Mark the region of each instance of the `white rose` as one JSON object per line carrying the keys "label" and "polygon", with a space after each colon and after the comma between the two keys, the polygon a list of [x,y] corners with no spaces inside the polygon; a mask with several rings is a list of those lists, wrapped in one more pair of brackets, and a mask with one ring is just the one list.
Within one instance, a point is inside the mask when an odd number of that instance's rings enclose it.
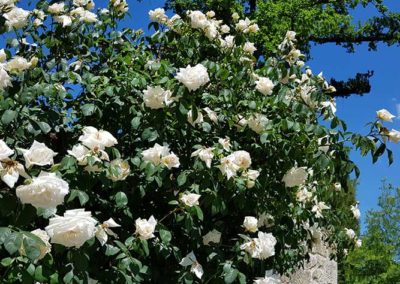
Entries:
{"label": "white rose", "polygon": [[14,29],[20,29],[24,27],[28,24],[28,20],[29,12],[23,9],[15,7],[14,7],[8,12],[3,14],[3,16],[6,20],[6,27],[7,25],[9,31],[13,30]]}
{"label": "white rose", "polygon": [[240,20],[236,25],[236,29],[239,31],[245,32],[246,34],[248,28],[251,23],[251,21],[247,18],[244,20]]}
{"label": "white rose", "polygon": [[317,202],[317,200],[315,200],[316,204],[312,207],[312,212],[314,212],[316,218],[322,218],[323,216],[322,211],[325,210],[329,209],[331,208],[324,203],[326,202]]}
{"label": "white rose", "polygon": [[305,181],[307,180],[308,176],[307,168],[306,167],[302,167],[298,168],[297,167],[293,167],[286,173],[282,179],[282,182],[284,182],[286,187],[293,187],[297,186],[304,185]]}
{"label": "white rose", "polygon": [[54,19],[55,22],[62,24],[63,27],[70,26],[72,23],[72,18],[70,16],[66,15],[61,15],[59,16],[55,16]]}
{"label": "white rose", "polygon": [[220,242],[221,236],[221,232],[215,229],[213,229],[213,230],[209,232],[205,235],[203,237],[203,244],[206,245],[210,245],[210,243],[213,243],[218,244]]}
{"label": "white rose", "polygon": [[20,56],[15,56],[7,63],[6,67],[9,72],[12,72],[19,73],[25,70],[30,68],[31,66],[30,62],[29,62],[24,58]]}
{"label": "white rose", "polygon": [[83,135],[80,136],[78,140],[82,142],[82,144],[88,147],[93,150],[93,149],[98,148],[102,150],[106,147],[111,147],[119,143],[118,142],[117,140],[112,134],[107,131],[103,130],[97,130],[96,128],[89,126],[87,126],[83,128]]}
{"label": "white rose", "polygon": [[217,26],[214,22],[208,22],[204,29],[205,34],[208,39],[211,40],[215,39],[218,35],[218,31]]}
{"label": "white rose", "polygon": [[229,33],[230,31],[230,27],[227,25],[222,25],[220,29],[220,32],[223,34]]}
{"label": "white rose", "polygon": [[0,90],[4,90],[5,88],[10,87],[12,86],[11,79],[11,78],[5,69],[3,65],[3,64],[0,63]]}
{"label": "white rose", "polygon": [[253,114],[246,122],[250,129],[259,134],[264,131],[268,122],[269,122],[268,118],[264,115],[257,113],[255,114]]}
{"label": "white rose", "polygon": [[352,212],[354,217],[357,219],[359,219],[361,215],[361,213],[358,207],[358,205],[353,206],[352,204],[351,207],[352,208],[350,208]]}
{"label": "white rose", "polygon": [[0,63],[2,63],[6,61],[7,60],[7,56],[4,49],[0,49]]}
{"label": "white rose", "polygon": [[231,144],[230,143],[230,139],[228,138],[219,138],[218,141],[218,143],[222,146],[225,151],[230,151]]}
{"label": "white rose", "polygon": [[234,40],[235,38],[234,36],[228,35],[230,36],[226,36],[225,39],[222,39],[221,37],[221,47],[224,48],[233,48],[235,44]]}
{"label": "white rose", "polygon": [[110,162],[110,167],[111,167],[107,173],[107,177],[113,181],[118,181],[125,180],[130,173],[130,167],[128,162],[121,159],[116,159]]}
{"label": "white rose", "polygon": [[196,66],[192,67],[189,65],[185,68],[180,68],[179,71],[175,77],[176,79],[187,87],[190,92],[198,89],[210,81],[209,76],[207,70],[208,69],[201,64],[197,64]]}
{"label": "white rose", "polygon": [[109,228],[113,228],[120,227],[120,225],[115,222],[111,217],[110,219],[106,221],[100,225],[97,226],[96,237],[98,239],[102,246],[106,243],[108,239],[108,235],[110,235],[117,238],[118,236]]}
{"label": "white rose", "polygon": [[297,191],[296,196],[297,201],[302,202],[300,203],[305,203],[311,200],[312,198],[312,193],[308,191],[304,186],[303,188]]}
{"label": "white rose", "polygon": [[167,167],[169,169],[174,168],[172,167],[178,168],[180,166],[180,162],[178,157],[172,152],[170,154],[162,157],[161,159],[161,163]]}
{"label": "white rose", "polygon": [[391,114],[388,110],[384,109],[380,109],[382,110],[377,111],[377,118],[380,119],[384,121],[390,122],[394,121],[391,119],[395,118],[395,116]]}
{"label": "white rose", "polygon": [[202,195],[190,193],[186,193],[181,196],[180,201],[186,205],[186,206],[191,207],[196,206],[194,205],[199,205],[199,201],[198,201],[201,196]]}
{"label": "white rose", "polygon": [[258,222],[257,218],[250,216],[246,216],[243,223],[243,228],[244,226],[245,230],[253,233],[257,231],[258,231]]}
{"label": "white rose", "polygon": [[97,15],[89,11],[88,11],[81,7],[78,7],[70,12],[71,16],[75,17],[79,17],[79,20],[84,22],[87,23],[93,23],[97,22]]}
{"label": "white rose", "polygon": [[191,27],[193,28],[197,28],[201,29],[205,28],[208,23],[207,17],[202,12],[198,11],[190,11],[188,15],[189,15],[191,22]]}
{"label": "white rose", "polygon": [[211,18],[215,17],[215,12],[211,10],[211,11],[206,12],[206,16],[209,18]]}
{"label": "white rose", "polygon": [[57,155],[54,151],[49,148],[43,143],[37,142],[35,139],[33,143],[31,146],[28,150],[26,149],[19,149],[23,154],[25,160],[25,164],[26,168],[30,168],[33,165],[43,166],[48,165],[53,165],[54,162],[53,157]]}
{"label": "white rose", "polygon": [[395,143],[398,143],[400,140],[400,131],[399,131],[392,129],[388,134],[388,136],[389,140]]}
{"label": "white rose", "polygon": [[253,54],[257,49],[254,44],[255,43],[247,42],[244,45],[243,50],[248,53],[251,54]]}
{"label": "white rose", "polygon": [[137,234],[141,240],[146,240],[155,237],[154,233],[157,222],[153,216],[151,216],[148,220],[142,219],[140,218],[136,219],[135,223],[136,229],[135,234]]}
{"label": "white rose", "polygon": [[88,161],[87,162],[87,157],[90,156],[90,150],[81,144],[76,144],[78,145],[74,145],[72,149],[67,151],[69,155],[75,157],[79,165],[87,165]]}
{"label": "white rose", "polygon": [[191,266],[191,267],[190,271],[195,274],[197,278],[201,279],[204,272],[201,264],[197,261],[196,257],[192,251],[181,260],[179,264],[184,267]]}
{"label": "white rose", "polygon": [[361,239],[357,239],[357,240],[355,244],[356,247],[359,248],[362,246],[362,240]]}
{"label": "white rose", "polygon": [[353,239],[356,237],[356,234],[354,230],[345,228],[345,230],[344,228],[346,234],[348,238]]}
{"label": "white rose", "polygon": [[207,115],[211,121],[215,123],[216,125],[218,122],[218,116],[216,112],[212,110],[208,107],[206,107],[202,109],[207,113]]}
{"label": "white rose", "polygon": [[248,27],[248,32],[253,33],[257,33],[259,30],[259,26],[257,24],[253,24]]}
{"label": "white rose", "polygon": [[188,111],[187,115],[187,119],[190,124],[194,127],[195,125],[203,122],[204,120],[204,118],[201,112],[199,111],[197,112],[197,116],[196,120],[193,121],[193,117],[192,110]]}
{"label": "white rose", "polygon": [[274,220],[273,216],[264,212],[265,213],[260,214],[258,220],[258,226],[259,228],[265,226],[267,228],[274,226]]}
{"label": "white rose", "polygon": [[2,161],[6,159],[8,159],[8,157],[14,154],[14,150],[10,149],[4,141],[5,140],[0,139],[0,161]]}
{"label": "white rose", "polygon": [[256,82],[256,90],[257,90],[263,94],[266,95],[271,95],[274,87],[274,84],[269,78],[265,77],[259,77],[257,81]]}
{"label": "white rose", "polygon": [[291,31],[287,31],[286,36],[285,36],[287,40],[291,41],[295,41],[296,33],[297,32]]}
{"label": "white rose", "polygon": [[234,158],[232,155],[229,155],[229,156],[221,158],[220,163],[220,164],[218,167],[222,173],[222,174],[226,176],[228,180],[233,177],[237,175],[237,171],[240,169],[238,165],[235,163]]}
{"label": "white rose", "polygon": [[16,194],[23,204],[32,204],[34,207],[48,209],[55,208],[64,202],[64,198],[69,192],[69,186],[67,182],[60,178],[54,173],[49,173],[42,171],[37,178],[35,176],[30,184],[18,186],[16,190]]}
{"label": "white rose", "polygon": [[[51,245],[49,242],[50,238],[46,232],[46,231],[39,229],[35,229],[37,230],[31,231],[31,235],[32,234],[40,238],[43,243],[44,244],[40,244],[39,248],[40,254],[36,259],[37,260],[43,259],[45,255],[51,252]],[[20,250],[19,248],[19,253],[24,256],[26,255],[26,253],[24,249],[24,246],[21,246]]]}
{"label": "white rose", "polygon": [[63,2],[58,2],[60,3],[55,3],[51,5],[48,6],[48,13],[53,14],[59,14],[63,12],[65,7],[65,3]]}
{"label": "white rose", "polygon": [[240,248],[248,252],[251,256],[251,257],[263,260],[275,255],[275,246],[277,242],[275,237],[270,233],[258,232],[258,238],[249,239],[249,241],[248,242],[243,244]]}
{"label": "white rose", "polygon": [[169,155],[169,147],[167,146],[162,146],[156,143],[153,147],[143,151],[142,153],[143,159],[144,160],[152,163],[157,166],[158,165],[161,163],[161,157],[164,156]]}
{"label": "white rose", "polygon": [[341,189],[341,183],[339,182],[338,182],[334,183],[335,192],[336,191],[340,191]]}
{"label": "white rose", "polygon": [[13,188],[15,184],[18,180],[20,175],[26,178],[30,178],[25,171],[23,165],[13,160],[8,159],[1,162],[0,163],[0,176],[1,180],[5,183],[11,188]]}
{"label": "white rose", "polygon": [[79,8],[79,6],[83,7],[87,6],[90,2],[93,2],[90,0],[73,0],[73,4],[74,6],[78,6]]}
{"label": "white rose", "polygon": [[211,168],[211,163],[214,156],[213,152],[214,150],[214,148],[210,147],[212,148],[201,148],[197,150],[191,154],[191,157],[195,157],[198,156],[200,160],[201,160],[205,162],[207,167],[210,168]]}
{"label": "white rose", "polygon": [[94,237],[96,232],[96,227],[97,221],[91,217],[91,212],[84,211],[84,209],[76,209],[72,210],[67,210],[61,218],[61,216],[57,216],[49,220],[49,225],[45,229],[51,239],[52,243],[60,244],[66,247],[74,247],[78,248],[82,246],[85,242]]}
{"label": "white rose", "polygon": [[169,105],[173,102],[173,99],[171,98],[172,94],[170,90],[165,90],[159,86],[153,87],[148,86],[146,91],[145,89],[143,92],[143,96],[144,102],[146,106],[152,109],[159,109]]}
{"label": "white rose", "polygon": [[150,10],[148,14],[149,14],[150,20],[153,22],[162,23],[166,23],[168,19],[168,18],[165,13],[165,10],[162,8],[158,8],[154,10]]}
{"label": "white rose", "polygon": [[241,151],[236,151],[230,155],[233,157],[234,162],[240,169],[244,170],[251,166],[251,159],[250,155],[247,151],[239,150]]}
{"label": "white rose", "polygon": [[249,188],[249,189],[254,187],[255,186],[255,182],[258,177],[260,174],[260,172],[256,170],[249,170],[247,171],[242,173],[242,177],[248,180],[246,182],[246,187]]}

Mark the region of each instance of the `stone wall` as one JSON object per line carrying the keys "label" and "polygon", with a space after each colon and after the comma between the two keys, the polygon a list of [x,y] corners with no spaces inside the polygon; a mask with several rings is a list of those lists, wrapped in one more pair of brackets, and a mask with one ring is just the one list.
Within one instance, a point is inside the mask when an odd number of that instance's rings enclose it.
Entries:
{"label": "stone wall", "polygon": [[293,274],[292,274],[290,278],[286,277],[282,277],[282,283],[287,284],[337,284],[337,276],[338,272],[337,267],[337,263],[333,260],[329,259],[330,250],[321,243],[313,248],[313,252],[310,256],[309,262],[305,263],[304,268],[299,270]]}

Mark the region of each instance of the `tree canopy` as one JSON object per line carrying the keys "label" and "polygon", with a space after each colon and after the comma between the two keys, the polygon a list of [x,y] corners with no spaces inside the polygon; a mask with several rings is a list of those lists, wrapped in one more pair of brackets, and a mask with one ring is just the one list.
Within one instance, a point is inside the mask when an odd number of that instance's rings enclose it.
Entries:
{"label": "tree canopy", "polygon": [[370,283],[377,283],[388,284],[400,282],[400,266],[399,262],[400,240],[400,189],[384,182],[382,188],[382,192],[378,202],[379,209],[369,211],[366,217],[367,229],[365,234],[362,239],[363,244],[361,248],[351,252],[345,262],[342,273],[344,277],[345,283],[365,284]]}
{"label": "tree canopy", "polygon": [[[256,39],[257,55],[269,56],[276,48],[287,30],[297,31],[298,47],[310,58],[311,45],[316,44],[334,43],[344,47],[350,52],[354,52],[356,46],[362,43],[367,43],[370,50],[376,50],[379,42],[389,45],[398,45],[400,41],[400,13],[390,11],[383,0],[378,1],[372,0],[342,0],[338,1],[324,0],[249,0],[208,0],[204,1],[192,0],[166,0],[166,7],[180,13],[188,10],[199,9],[205,11],[214,10],[217,16],[227,22],[232,22],[232,13],[237,12],[241,16],[257,21],[260,29]],[[337,91],[332,95],[346,97],[352,94],[357,94],[361,95],[370,92],[369,78],[373,75],[372,71],[363,71],[347,81],[331,80]],[[355,21],[352,12],[356,9],[367,8],[374,8],[377,15],[363,21]]]}

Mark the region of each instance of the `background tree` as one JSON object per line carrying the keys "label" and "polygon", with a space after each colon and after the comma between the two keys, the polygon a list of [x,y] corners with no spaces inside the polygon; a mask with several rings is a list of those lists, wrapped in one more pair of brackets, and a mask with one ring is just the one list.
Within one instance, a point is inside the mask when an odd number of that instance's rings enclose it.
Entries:
{"label": "background tree", "polygon": [[371,283],[400,283],[400,264],[398,263],[400,246],[400,233],[399,229],[400,223],[400,187],[396,188],[391,185],[384,182],[382,186],[382,193],[378,201],[379,209],[369,211],[367,217],[367,231],[362,239],[363,243],[362,247],[351,252],[345,262],[342,269],[341,276],[345,283],[354,283],[358,284]]}
{"label": "background tree", "polygon": [[[367,43],[370,50],[376,50],[379,42],[389,45],[399,44],[400,38],[400,14],[389,11],[383,0],[378,1],[370,0],[342,0],[338,1],[324,0],[258,0],[209,0],[205,1],[193,0],[166,0],[166,7],[180,13],[188,10],[199,9],[205,11],[214,10],[217,16],[227,22],[232,21],[231,13],[236,12],[241,15],[257,21],[260,28],[256,42],[257,49],[257,56],[268,56],[274,51],[287,30],[297,31],[298,46],[309,58],[312,44],[334,43],[342,46],[350,52],[354,52],[356,44]],[[346,97],[352,94],[362,95],[371,91],[369,79],[373,74],[372,70],[364,73],[357,73],[354,77],[344,81],[332,79],[331,83],[337,90],[332,96]],[[376,9],[378,15],[370,18],[362,23],[355,23],[351,12],[359,6],[363,7],[372,6]]]}

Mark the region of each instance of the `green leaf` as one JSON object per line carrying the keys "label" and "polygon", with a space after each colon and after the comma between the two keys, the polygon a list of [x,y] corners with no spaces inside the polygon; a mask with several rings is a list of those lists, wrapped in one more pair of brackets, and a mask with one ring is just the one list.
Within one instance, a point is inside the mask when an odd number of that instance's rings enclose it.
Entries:
{"label": "green leaf", "polygon": [[5,258],[1,260],[1,265],[5,267],[7,267],[11,265],[13,263],[14,259],[9,257]]}
{"label": "green leaf", "polygon": [[225,283],[229,284],[234,282],[236,279],[238,275],[238,272],[240,272],[236,269],[230,268],[225,274],[224,279]]}
{"label": "green leaf", "polygon": [[172,236],[170,232],[170,231],[164,229],[160,229],[159,231],[160,237],[163,243],[167,245],[169,244],[172,238]]}
{"label": "green leaf", "polygon": [[90,116],[94,114],[96,110],[97,107],[93,104],[86,104],[82,106],[81,105],[81,110],[84,116]]}
{"label": "green leaf", "polygon": [[36,123],[44,134],[46,134],[50,132],[51,128],[49,124],[45,122],[41,121],[37,122]]}
{"label": "green leaf", "polygon": [[2,123],[6,125],[10,123],[16,118],[17,114],[17,112],[13,110],[6,110],[3,114],[1,118]]}
{"label": "green leaf", "polygon": [[7,239],[4,241],[4,245],[5,249],[10,253],[8,254],[13,254],[18,251],[21,246],[22,242],[22,234],[17,232],[13,232],[13,233],[9,235]]}
{"label": "green leaf", "polygon": [[187,175],[186,172],[183,172],[178,176],[177,180],[178,186],[181,186],[185,184],[187,179]]}
{"label": "green leaf", "polygon": [[63,282],[67,284],[67,283],[71,283],[74,276],[74,274],[73,270],[69,271],[63,278]]}
{"label": "green leaf", "polygon": [[89,196],[84,192],[80,190],[72,190],[70,195],[67,201],[68,202],[70,202],[76,198],[78,198],[80,202],[81,207],[89,201]]}
{"label": "green leaf", "polygon": [[137,129],[139,128],[141,121],[141,117],[136,117],[131,120],[131,124],[132,128],[136,130]]}
{"label": "green leaf", "polygon": [[203,221],[203,214],[202,209],[198,206],[194,206],[195,211],[197,216],[199,219],[199,220]]}
{"label": "green leaf", "polygon": [[123,207],[127,205],[128,203],[128,199],[125,193],[123,192],[118,192],[115,196],[115,200],[118,208],[119,207]]}

